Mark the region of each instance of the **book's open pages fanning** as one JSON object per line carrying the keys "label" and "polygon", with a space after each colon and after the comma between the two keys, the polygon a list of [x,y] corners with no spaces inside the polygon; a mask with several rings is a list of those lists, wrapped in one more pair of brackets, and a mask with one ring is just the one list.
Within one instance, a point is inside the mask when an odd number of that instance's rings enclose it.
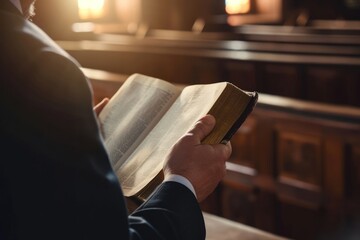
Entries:
{"label": "book's open pages fanning", "polygon": [[178,139],[194,126],[197,120],[209,113],[213,115],[218,120],[212,133],[203,141],[212,144],[226,142],[242,123],[255,105],[257,98],[257,93],[251,93],[245,92],[231,84],[226,82],[202,85],[192,85],[182,89],[165,81],[138,74],[133,74],[112,98],[99,116],[101,129],[113,168],[118,177],[125,196],[147,196],[150,192],[141,194],[145,189],[149,190],[149,185],[154,185],[154,181],[161,175],[164,159]]}

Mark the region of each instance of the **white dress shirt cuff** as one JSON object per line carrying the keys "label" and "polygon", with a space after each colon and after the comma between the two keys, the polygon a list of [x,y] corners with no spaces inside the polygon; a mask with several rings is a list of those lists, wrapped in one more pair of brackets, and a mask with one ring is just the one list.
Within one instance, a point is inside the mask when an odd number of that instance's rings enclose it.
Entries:
{"label": "white dress shirt cuff", "polygon": [[189,189],[194,195],[197,198],[196,193],[194,188],[190,181],[186,178],[180,175],[172,174],[165,177],[164,182],[172,181],[173,182],[177,182],[183,185]]}

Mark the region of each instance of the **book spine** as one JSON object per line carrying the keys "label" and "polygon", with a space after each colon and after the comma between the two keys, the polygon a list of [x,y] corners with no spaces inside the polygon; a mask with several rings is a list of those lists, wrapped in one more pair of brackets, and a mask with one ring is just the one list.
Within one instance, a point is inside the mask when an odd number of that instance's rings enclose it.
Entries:
{"label": "book spine", "polygon": [[257,102],[258,98],[258,93],[256,92],[254,92],[254,96],[251,98],[249,103],[246,107],[243,113],[235,122],[228,132],[226,134],[222,140],[221,143],[223,144],[227,144],[227,142],[229,142],[232,137],[244,122],[254,108]]}

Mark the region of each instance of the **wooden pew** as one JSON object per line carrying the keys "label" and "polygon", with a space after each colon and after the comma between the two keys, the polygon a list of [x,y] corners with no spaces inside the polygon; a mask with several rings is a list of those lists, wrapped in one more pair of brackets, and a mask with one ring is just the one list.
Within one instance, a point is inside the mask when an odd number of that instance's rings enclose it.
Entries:
{"label": "wooden pew", "polygon": [[238,37],[238,39],[250,41],[273,42],[277,42],[309,44],[341,45],[355,45],[359,46],[360,42],[360,28],[356,29],[337,29],[309,27],[297,26],[282,26],[250,25],[239,27],[234,31]]}
{"label": "wooden pew", "polygon": [[[254,41],[237,40],[236,38],[222,39],[212,39],[212,37],[207,38],[203,35],[200,39],[198,34],[190,32],[185,32],[166,30],[157,30],[160,31],[166,31],[165,36],[148,36],[140,38],[128,35],[116,34],[96,34],[91,40],[99,41],[122,45],[141,46],[145,46],[149,47],[161,45],[165,47],[188,48],[213,49],[235,51],[233,50],[242,51],[253,51],[285,53],[317,54],[347,56],[360,56],[360,45],[356,46],[350,46],[345,43],[341,45],[326,45],[310,42],[312,44],[287,43],[269,40],[264,42]],[[220,32],[215,34],[220,35]],[[186,35],[183,37],[180,35]]]}
{"label": "wooden pew", "polygon": [[[360,219],[360,166],[360,109],[356,108],[302,101],[283,97],[260,94],[259,103],[250,117],[232,139],[233,151],[232,158],[227,167],[228,172],[222,184],[217,193],[206,207],[211,210],[211,204],[220,203],[220,209],[215,207],[213,212],[230,219],[285,236],[296,239],[314,239],[327,231],[338,230],[352,219]],[[360,234],[358,229],[355,234]]]}
{"label": "wooden pew", "polygon": [[[273,42],[290,43],[290,42],[303,44],[338,45],[355,45],[359,46],[360,34],[360,27],[354,28],[336,27],[337,23],[335,20],[333,26],[323,27],[317,26],[319,21],[313,21],[315,26],[296,26],[274,25],[244,25],[236,27],[232,27],[223,31],[185,31],[166,29],[152,29],[139,27],[133,34],[139,37],[149,39],[178,40],[186,41],[187,40],[209,40],[213,41],[230,40],[239,40],[255,42]],[[93,35],[93,39],[96,39],[108,34],[117,36],[122,35],[130,35],[123,32],[124,31],[119,31],[121,27],[114,28],[110,31],[105,29],[106,27],[99,26],[98,29],[104,28],[101,30],[97,30],[95,35]]]}
{"label": "wooden pew", "polygon": [[[297,239],[313,239],[328,231],[335,230],[352,219],[360,218],[360,112],[359,108],[317,103],[264,94],[260,94],[259,102],[254,111],[232,139],[233,154],[227,165],[227,174],[215,193],[202,203],[202,209],[206,212],[279,235]],[[126,75],[119,75],[98,70],[84,69],[94,89],[94,96],[98,101],[105,97],[110,97],[126,79]],[[221,220],[225,225],[223,229],[210,234],[214,236],[227,229],[243,229],[245,225],[229,225],[225,220]],[[246,234],[238,230],[232,234]],[[214,219],[211,214],[208,219]],[[215,224],[210,221],[208,225]]]}
{"label": "wooden pew", "polygon": [[257,90],[265,93],[307,100],[347,105],[360,106],[360,97],[357,90],[360,86],[360,68],[359,47],[306,45],[271,43],[259,43],[235,41],[215,41],[202,40],[186,41],[143,39],[121,36],[118,42],[114,40],[94,41],[59,41],[60,45],[78,60],[85,67],[100,69],[108,71],[129,74],[136,72],[157,77],[182,84],[208,83],[227,80],[247,90]]}

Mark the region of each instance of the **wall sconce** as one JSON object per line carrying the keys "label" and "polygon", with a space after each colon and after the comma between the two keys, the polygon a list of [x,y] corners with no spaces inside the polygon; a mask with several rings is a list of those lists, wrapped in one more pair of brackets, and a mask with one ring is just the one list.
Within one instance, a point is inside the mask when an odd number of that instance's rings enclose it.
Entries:
{"label": "wall sconce", "polygon": [[251,5],[250,0],[225,0],[225,9],[226,13],[230,15],[237,14],[242,14],[249,13],[251,8]]}
{"label": "wall sconce", "polygon": [[104,10],[105,0],[78,0],[78,12],[80,19],[86,20],[87,19],[93,19],[100,18],[104,16]]}

